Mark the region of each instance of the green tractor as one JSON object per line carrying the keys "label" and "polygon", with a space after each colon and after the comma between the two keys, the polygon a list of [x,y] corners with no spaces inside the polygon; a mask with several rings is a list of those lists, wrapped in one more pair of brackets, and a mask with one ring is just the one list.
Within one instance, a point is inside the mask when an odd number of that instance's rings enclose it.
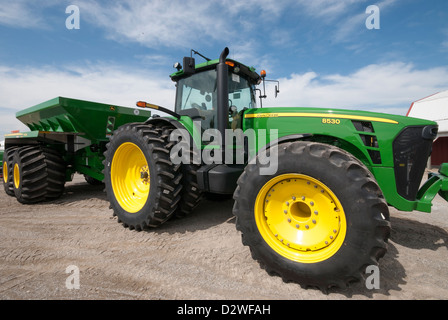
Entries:
{"label": "green tractor", "polygon": [[[42,108],[29,109],[27,124],[41,140],[35,142],[50,169],[62,160],[67,164],[65,178],[77,170],[104,183],[110,205],[119,222],[129,229],[141,230],[159,226],[173,217],[182,217],[193,211],[204,195],[233,195],[237,229],[242,233],[243,244],[249,246],[253,256],[268,273],[278,275],[285,281],[291,281],[325,290],[332,286],[345,287],[351,282],[361,280],[368,265],[376,265],[386,252],[390,232],[389,205],[403,211],[431,212],[431,201],[438,194],[448,201],[448,164],[443,164],[437,174],[432,173],[426,183],[420,186],[438,128],[435,122],[394,115],[348,110],[305,108],[263,108],[261,102],[265,95],[265,73],[258,74],[255,69],[228,58],[229,51],[227,47],[216,60],[209,59],[192,50],[206,61],[197,65],[193,56],[183,58],[183,66],[176,64],[177,71],[170,75],[177,87],[174,111],[141,101],[136,106],[165,112],[168,116],[153,115],[150,119],[128,118],[113,123],[106,140],[85,137],[84,133],[94,129],[57,128],[61,137],[58,144],[51,143],[31,118]],[[5,155],[10,164],[4,165],[5,185],[19,196],[21,187],[21,164],[32,158],[26,143],[19,137],[7,138]],[[92,123],[99,133],[106,132],[105,126],[115,114],[104,116],[104,124]],[[51,172],[64,172],[58,165],[58,170],[49,170],[47,187],[51,185]],[[79,147],[66,145],[78,139],[86,144]],[[76,121],[76,112],[71,112],[70,121]],[[41,113],[41,123],[50,114]],[[261,106],[256,108],[258,96]],[[45,198],[45,190],[38,200]],[[280,91],[277,84],[275,94]]]}

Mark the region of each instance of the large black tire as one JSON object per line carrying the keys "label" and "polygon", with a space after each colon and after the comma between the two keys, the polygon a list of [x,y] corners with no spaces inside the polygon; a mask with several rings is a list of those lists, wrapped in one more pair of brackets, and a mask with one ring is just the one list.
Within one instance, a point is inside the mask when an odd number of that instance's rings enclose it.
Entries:
{"label": "large black tire", "polygon": [[[194,146],[192,136],[187,136],[182,139],[190,139],[190,148],[187,155],[184,155],[184,159],[189,159],[189,163],[182,163],[181,168],[182,178],[181,182],[182,186],[182,190],[180,194],[181,198],[179,202],[178,207],[174,215],[177,218],[183,218],[193,212],[200,202],[203,194],[201,189],[199,188],[196,175],[197,171],[200,167],[200,164],[195,164],[193,160],[197,156],[199,151]],[[176,129],[173,126],[161,125],[162,133],[162,138],[167,141],[170,141],[167,145],[170,150],[179,142],[177,141],[171,141],[170,138],[171,133]],[[186,148],[182,151],[187,151]]]}
{"label": "large black tire", "polygon": [[42,152],[45,158],[46,167],[47,175],[47,187],[45,196],[46,200],[52,200],[57,199],[61,197],[64,191],[66,179],[66,164],[61,156],[58,151],[52,149],[46,148],[41,148]]}
{"label": "large black tire", "polygon": [[271,157],[278,153],[278,171],[272,176],[260,175],[261,165],[258,160],[264,153],[259,155],[256,162],[248,165],[239,180],[234,196],[235,202],[233,212],[237,219],[236,224],[237,229],[242,232],[242,242],[250,248],[254,259],[272,275],[279,275],[286,282],[296,282],[305,287],[317,287],[324,291],[331,287],[344,287],[363,278],[367,265],[377,265],[379,260],[386,252],[390,228],[388,207],[382,195],[380,188],[367,168],[350,154],[336,147],[319,143],[298,141],[278,145],[269,150]]}
{"label": "large black tire", "polygon": [[183,188],[181,194],[181,200],[175,215],[178,218],[182,218],[188,215],[193,212],[200,202],[203,195],[202,191],[198,186],[196,173],[200,166],[191,162],[190,164],[182,164],[181,168],[183,176],[182,181]]}
{"label": "large black tire", "polygon": [[27,204],[35,203],[47,200],[55,199],[61,196],[64,190],[65,178],[65,165],[63,160],[57,152],[53,150],[36,146],[26,146],[16,149],[13,155],[12,167],[13,179],[13,185],[14,195],[20,203]]}
{"label": "large black tire", "polygon": [[137,123],[131,123],[118,128],[111,137],[105,153],[104,174],[105,189],[113,213],[124,226],[139,231],[151,227],[159,226],[172,217],[178,206],[182,189],[181,181],[182,177],[180,165],[174,165],[170,159],[170,150],[171,146],[162,128],[151,124]]}
{"label": "large black tire", "polygon": [[15,196],[13,186],[13,166],[12,166],[14,151],[18,148],[16,147],[12,147],[7,149],[6,149],[3,156],[3,184],[5,193],[10,196]]}

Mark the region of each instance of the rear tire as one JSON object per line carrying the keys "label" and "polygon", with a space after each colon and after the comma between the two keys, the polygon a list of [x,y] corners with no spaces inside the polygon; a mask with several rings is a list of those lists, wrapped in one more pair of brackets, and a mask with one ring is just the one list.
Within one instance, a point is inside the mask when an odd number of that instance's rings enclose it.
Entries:
{"label": "rear tire", "polygon": [[[190,141],[189,150],[186,146],[181,150],[184,152],[188,152],[188,154],[182,154],[181,168],[182,176],[181,185],[182,183],[182,190],[180,194],[181,198],[177,209],[174,215],[177,218],[183,218],[192,213],[201,201],[203,193],[201,189],[199,188],[197,180],[197,171],[202,166],[199,164],[195,164],[193,159],[197,158],[199,152],[195,146],[192,138],[187,132],[183,139]],[[176,144],[184,142],[170,140],[170,136],[175,129],[174,126],[161,125],[162,131],[162,138],[170,142],[168,144],[170,151]],[[189,163],[183,163],[186,159]]]}
{"label": "rear tire", "polygon": [[259,175],[260,163],[249,164],[240,178],[235,193],[234,215],[237,217],[236,226],[242,233],[243,243],[250,247],[253,257],[272,275],[279,275],[287,282],[296,282],[305,287],[317,287],[324,291],[331,287],[345,287],[351,282],[358,281],[363,277],[365,268],[369,265],[377,265],[379,260],[386,252],[390,228],[388,207],[376,182],[366,167],[350,154],[333,146],[318,143],[301,141],[282,144],[270,149],[271,158],[274,152],[278,154],[278,169],[275,175],[269,176]]}
{"label": "rear tire", "polygon": [[178,209],[175,214],[176,218],[181,218],[185,217],[194,211],[202,199],[203,194],[197,183],[197,171],[201,166],[191,163],[189,164],[182,164],[181,170],[183,175],[182,182],[183,188],[181,194],[181,200],[179,203]]}
{"label": "rear tire", "polygon": [[181,181],[182,175],[179,165],[174,165],[170,159],[170,146],[167,139],[163,134],[163,129],[152,124],[134,123],[125,125],[117,129],[110,139],[105,153],[104,178],[106,193],[112,209],[119,222],[126,227],[140,231],[148,227],[155,227],[159,226],[172,217],[178,206],[182,189]]}

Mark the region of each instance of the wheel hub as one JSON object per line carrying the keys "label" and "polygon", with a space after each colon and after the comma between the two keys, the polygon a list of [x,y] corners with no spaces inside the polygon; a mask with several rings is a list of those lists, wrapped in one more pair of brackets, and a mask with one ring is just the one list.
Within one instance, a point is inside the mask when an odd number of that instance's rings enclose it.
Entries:
{"label": "wheel hub", "polygon": [[306,259],[314,259],[312,254],[316,256],[327,255],[326,251],[333,252],[335,242],[341,233],[341,228],[345,227],[345,214],[334,193],[320,181],[307,176],[295,174],[289,174],[274,178],[263,187],[256,201],[262,204],[262,214],[259,212],[257,223],[262,234],[270,246],[279,251],[287,251],[286,255],[298,256],[308,255]]}
{"label": "wheel hub", "polygon": [[8,168],[6,160],[4,160],[3,165],[3,178],[5,185],[8,181]]}
{"label": "wheel hub", "polygon": [[143,184],[148,185],[150,183],[149,180],[149,170],[148,166],[143,166],[140,170],[140,176]]}
{"label": "wheel hub", "polygon": [[115,152],[112,162],[111,169],[111,181],[113,190],[116,198],[121,207],[130,213],[136,213],[143,208],[148,198],[150,187],[150,175],[148,163],[143,153],[137,145],[128,142],[122,144]]}

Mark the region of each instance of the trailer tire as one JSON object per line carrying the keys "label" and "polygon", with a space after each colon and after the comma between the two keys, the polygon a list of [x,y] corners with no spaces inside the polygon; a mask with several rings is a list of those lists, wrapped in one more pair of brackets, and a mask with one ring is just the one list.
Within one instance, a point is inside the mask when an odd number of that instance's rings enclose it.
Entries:
{"label": "trailer tire", "polygon": [[65,182],[65,164],[62,158],[57,151],[50,149],[37,146],[25,146],[15,149],[12,159],[12,173],[14,194],[18,201],[23,204],[29,204],[58,198],[63,194]]}
{"label": "trailer tire", "polygon": [[13,157],[14,153],[17,148],[18,147],[12,147],[5,150],[3,158],[3,184],[5,193],[10,196],[15,196],[14,192],[13,179],[13,165],[12,167]]}
{"label": "trailer tire", "polygon": [[111,137],[105,153],[104,174],[105,189],[113,213],[124,226],[139,231],[151,227],[158,227],[172,217],[178,206],[182,189],[181,181],[182,177],[180,165],[174,165],[170,159],[170,146],[162,128],[151,124],[137,123],[131,123],[118,128]]}
{"label": "trailer tire", "polygon": [[[286,282],[296,282],[305,287],[319,287],[323,292],[332,287],[346,287],[352,282],[359,281],[364,275],[365,268],[369,265],[377,265],[379,260],[386,252],[390,228],[388,207],[376,182],[367,168],[352,155],[336,147],[319,143],[298,141],[281,144],[261,153],[254,162],[248,165],[238,181],[238,186],[234,195],[235,202],[233,211],[236,218],[236,227],[242,234],[243,244],[249,246],[253,257],[270,275],[279,275]],[[272,156],[278,154],[278,170],[273,176],[260,175],[260,168],[264,166],[258,160],[264,157],[267,151]]]}
{"label": "trailer tire", "polygon": [[20,203],[27,204],[35,203],[47,200],[55,199],[61,196],[64,190],[65,178],[65,165],[62,159],[56,151],[46,148],[42,148],[38,146],[26,146],[16,149],[13,155],[12,167],[13,177],[13,185],[14,195]]}
{"label": "trailer tire", "polygon": [[55,150],[47,148],[42,148],[41,150],[45,158],[47,177],[47,185],[46,192],[45,196],[46,200],[53,200],[61,197],[63,193],[65,188],[66,176],[66,164],[59,152]]}

